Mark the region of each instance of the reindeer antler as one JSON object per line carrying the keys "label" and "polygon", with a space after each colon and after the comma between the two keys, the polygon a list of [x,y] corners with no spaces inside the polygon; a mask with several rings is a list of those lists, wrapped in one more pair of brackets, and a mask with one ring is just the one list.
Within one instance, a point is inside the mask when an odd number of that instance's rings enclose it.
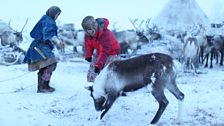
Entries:
{"label": "reindeer antler", "polygon": [[21,31],[20,32],[22,33],[24,29],[28,22],[28,18],[27,18],[25,23]]}
{"label": "reindeer antler", "polygon": [[138,29],[135,24],[135,23],[138,19],[133,20],[129,18],[128,17],[129,20],[137,31]]}
{"label": "reindeer antler", "polygon": [[11,18],[8,24],[9,28],[15,32],[17,31],[13,29],[10,24],[11,24]]}
{"label": "reindeer antler", "polygon": [[145,27],[148,29],[150,29],[149,25],[151,21],[151,18],[150,18],[146,20]]}
{"label": "reindeer antler", "polygon": [[144,22],[144,20],[142,20],[140,24],[139,24],[137,28],[136,23],[138,20],[139,19],[132,20],[129,18],[130,21],[133,25],[136,30],[137,31],[141,31],[143,29],[141,27]]}

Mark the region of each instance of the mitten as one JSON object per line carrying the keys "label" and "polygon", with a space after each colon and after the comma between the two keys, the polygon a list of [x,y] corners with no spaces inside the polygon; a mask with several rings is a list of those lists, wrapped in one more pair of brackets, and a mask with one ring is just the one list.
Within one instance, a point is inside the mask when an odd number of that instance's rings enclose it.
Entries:
{"label": "mitten", "polygon": [[100,69],[97,67],[95,67],[94,72],[98,74],[100,73]]}
{"label": "mitten", "polygon": [[92,61],[92,57],[89,57],[84,59],[87,61],[90,62]]}

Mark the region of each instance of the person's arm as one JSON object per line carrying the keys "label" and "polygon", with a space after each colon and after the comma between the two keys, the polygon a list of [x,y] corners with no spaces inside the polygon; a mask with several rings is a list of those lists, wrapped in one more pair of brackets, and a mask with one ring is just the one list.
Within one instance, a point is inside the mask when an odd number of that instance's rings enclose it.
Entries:
{"label": "person's arm", "polygon": [[50,41],[55,45],[57,49],[59,49],[63,48],[64,44],[64,42],[56,36],[53,36]]}
{"label": "person's arm", "polygon": [[95,65],[95,67],[99,69],[100,71],[104,66],[104,65],[106,62],[109,55],[110,50],[111,46],[111,42],[112,42],[110,34],[104,34],[101,39],[99,45],[99,53],[97,61]]}
{"label": "person's arm", "polygon": [[63,41],[59,38],[58,39],[57,32],[57,27],[55,23],[53,22],[49,22],[45,24],[44,23],[45,27],[44,27],[42,32],[43,36],[43,40],[46,41],[50,42],[54,45],[55,45],[57,49],[61,49],[64,45]]}
{"label": "person's arm", "polygon": [[[91,39],[90,41],[85,35],[85,45],[86,53],[85,58],[88,62],[91,62],[90,59],[92,60],[92,57],[94,49],[91,43]],[[88,61],[88,60],[89,60],[90,61]]]}

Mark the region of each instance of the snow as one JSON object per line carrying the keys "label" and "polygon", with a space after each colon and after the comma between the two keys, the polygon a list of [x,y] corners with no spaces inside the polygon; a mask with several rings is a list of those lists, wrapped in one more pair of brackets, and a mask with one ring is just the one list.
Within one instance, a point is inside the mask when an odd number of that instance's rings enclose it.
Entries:
{"label": "snow", "polygon": [[[76,58],[69,61],[59,62],[56,70],[53,74],[52,79],[50,84],[57,89],[54,93],[36,93],[37,87],[37,72],[28,72],[26,64],[7,66],[0,65],[0,97],[1,101],[0,114],[0,126],[91,126],[149,126],[152,119],[158,108],[158,104],[150,92],[149,87],[133,92],[129,92],[127,97],[119,97],[107,114],[104,116],[103,120],[99,120],[100,112],[95,111],[94,105],[89,93],[84,87],[90,84],[86,82],[86,76],[89,64],[82,58]],[[25,30],[25,37],[22,46],[26,50],[31,40],[28,36],[30,30],[44,13],[49,6],[54,5],[59,5],[63,11],[59,18],[59,23],[69,23],[74,22],[76,27],[80,28],[80,23],[84,16],[88,15],[92,15],[96,17],[107,17],[111,20],[111,24],[118,22],[119,28],[133,28],[128,18],[150,18],[156,15],[164,6],[168,0],[138,0],[138,2],[124,0],[124,1],[113,0],[108,3],[102,0],[100,0],[96,3],[107,3],[100,6],[93,6],[96,2],[85,0],[77,0],[76,3],[64,0],[63,2],[59,0],[50,0],[42,2],[38,1],[23,0],[16,2],[13,0],[1,1],[3,4],[0,9],[2,19],[7,22],[12,19],[11,26],[16,29],[21,29],[24,24],[27,17],[30,19]],[[156,125],[161,126],[177,126],[181,125],[187,126],[224,126],[224,104],[224,67],[216,64],[213,69],[205,68],[201,65],[198,72],[202,73],[197,75],[190,73],[183,73],[182,65],[176,61],[178,73],[177,80],[178,87],[185,95],[185,99],[183,105],[183,120],[182,124],[177,123],[178,102],[174,96],[166,90],[165,93],[169,102],[169,104],[159,121]],[[200,7],[209,17],[214,19],[221,18],[224,12],[221,8],[224,2],[223,0],[197,0]],[[150,51],[156,51],[168,53],[163,47],[159,46],[160,47]]]}
{"label": "snow", "polygon": [[[155,99],[147,89],[129,93],[127,97],[119,97],[112,107],[102,120],[100,122],[99,117],[100,113],[95,111],[93,102],[88,91],[83,87],[87,85],[86,78],[88,63],[80,59],[74,59],[74,62],[59,62],[56,70],[53,74],[51,82],[51,85],[56,88],[55,92],[46,94],[36,93],[37,85],[37,72],[28,72],[26,64],[10,66],[0,66],[1,73],[0,86],[0,97],[1,101],[0,116],[0,126],[12,126],[16,125],[29,126],[47,126],[88,126],[92,125],[113,126],[118,126],[125,125],[134,126],[139,125],[144,126],[148,126],[158,107],[158,105]],[[215,125],[219,126],[224,125],[224,115],[222,112],[224,109],[223,105],[224,99],[224,77],[224,68],[215,64],[215,68],[211,69],[200,68],[201,74],[195,75],[188,73],[179,72],[177,79],[177,83],[181,91],[185,94],[183,120],[182,124],[187,126],[198,125],[210,126]],[[169,104],[157,125],[171,126],[178,125],[176,122],[178,107],[178,103],[174,96],[166,90],[165,93],[169,101]],[[178,69],[182,66],[179,64]]]}

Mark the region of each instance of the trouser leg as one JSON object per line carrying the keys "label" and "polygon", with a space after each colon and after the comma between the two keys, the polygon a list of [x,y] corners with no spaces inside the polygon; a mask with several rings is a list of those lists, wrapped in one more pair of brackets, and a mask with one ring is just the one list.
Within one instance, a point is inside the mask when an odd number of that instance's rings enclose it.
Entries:
{"label": "trouser leg", "polygon": [[37,92],[40,93],[51,92],[55,91],[55,89],[49,85],[51,77],[53,72],[56,68],[56,64],[51,64],[53,65],[50,65],[46,67],[39,70],[38,75],[38,87]]}
{"label": "trouser leg", "polygon": [[[94,72],[95,66],[98,56],[95,54],[94,56],[93,54],[93,59],[91,63],[90,64],[89,69],[87,75],[87,81],[90,82],[94,82],[96,77],[98,74]],[[120,56],[118,55],[110,55],[112,56],[108,56],[107,60],[104,66],[108,65],[109,64],[114,61],[119,60],[120,60]]]}
{"label": "trouser leg", "polygon": [[94,82],[95,79],[97,75],[94,71],[96,62],[97,60],[97,56],[98,55],[94,54],[92,60],[92,62],[90,64],[87,75],[87,82]]}

